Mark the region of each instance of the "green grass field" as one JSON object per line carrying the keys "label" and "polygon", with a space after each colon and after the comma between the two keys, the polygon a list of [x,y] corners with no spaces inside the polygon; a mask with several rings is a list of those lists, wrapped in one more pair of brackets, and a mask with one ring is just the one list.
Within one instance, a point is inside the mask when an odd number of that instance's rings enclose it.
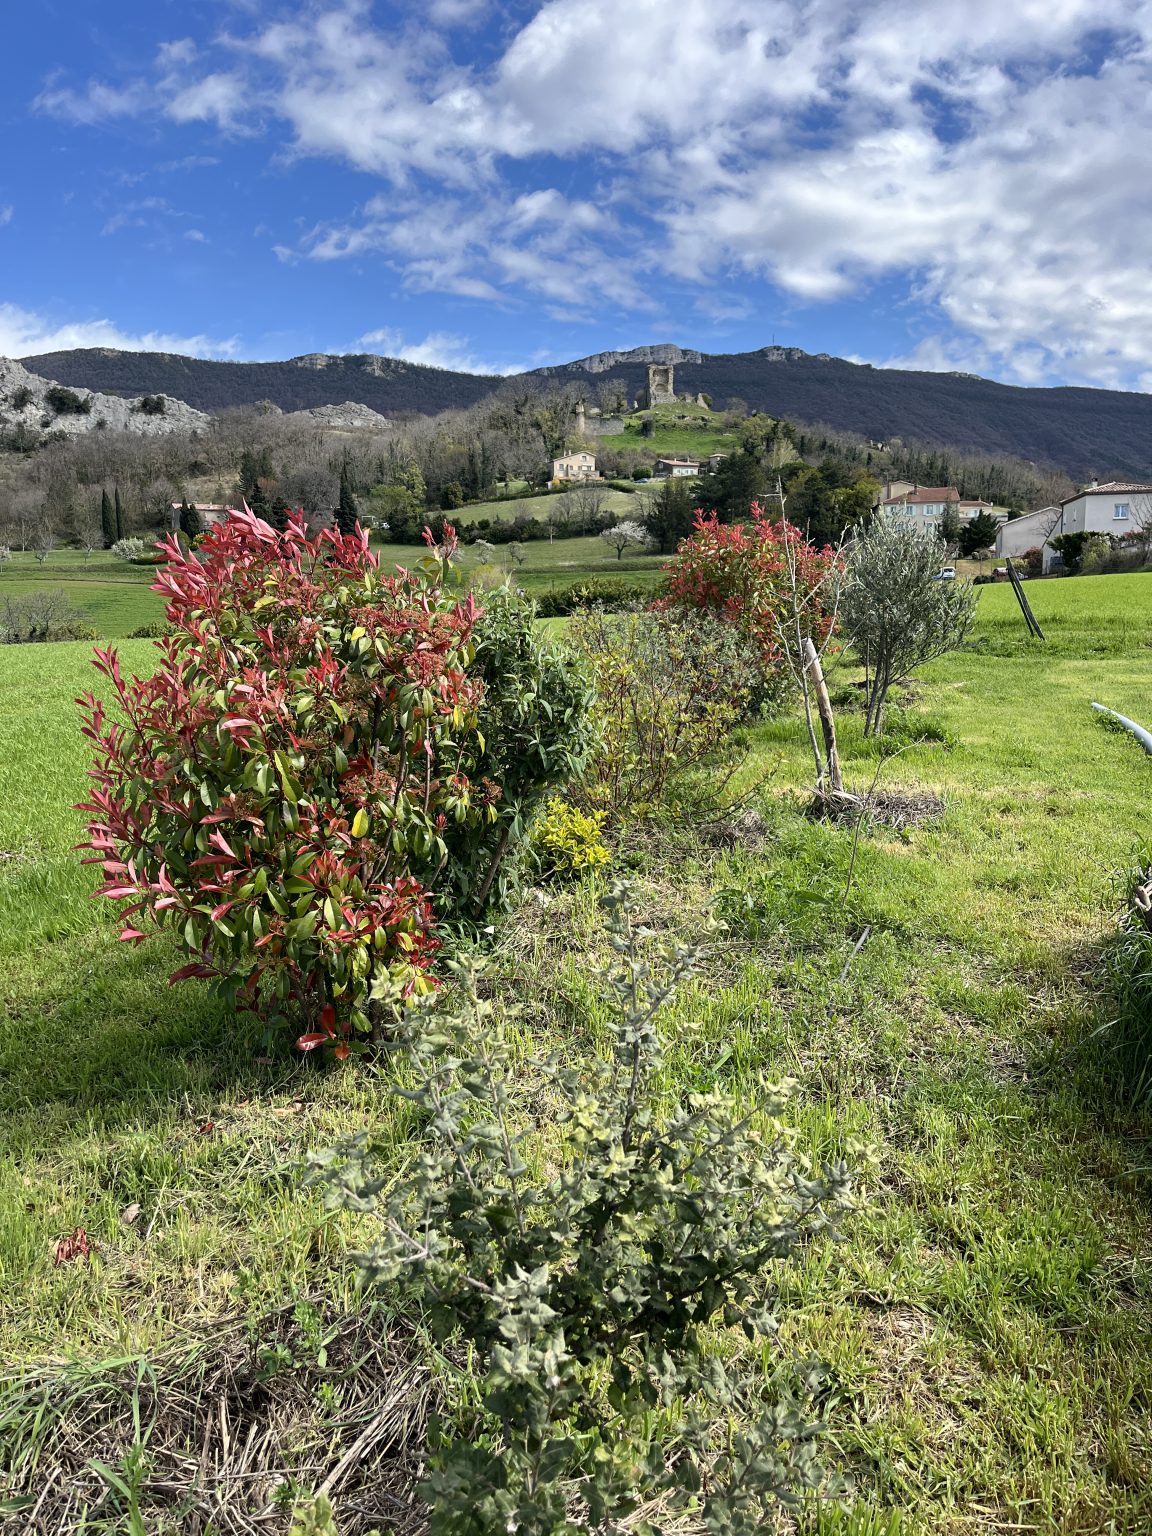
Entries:
{"label": "green grass field", "polygon": [[[670,1093],[797,1078],[794,1114],[803,1146],[843,1154],[864,1171],[864,1197],[841,1246],[815,1244],[778,1281],[782,1344],[826,1362],[827,1459],[854,1482],[848,1512],[803,1511],[796,1529],[825,1536],[945,1536],[1035,1531],[1050,1536],[1134,1536],[1152,1529],[1152,1242],[1152,1123],[1126,1107],[1112,1072],[1095,956],[1116,915],[1115,875],[1147,832],[1152,763],[1130,738],[1103,730],[1088,706],[1093,697],[1152,723],[1152,582],[1138,575],[1031,584],[1028,590],[1050,644],[1027,641],[1009,588],[982,588],[974,646],[925,668],[895,739],[912,743],[886,762],[845,713],[841,741],[850,784],[933,792],[946,804],[938,823],[860,836],[801,814],[810,768],[797,719],[751,729],[738,782],[762,810],[763,835],[732,846],[675,826],[621,838],[613,859],[638,877],[653,927],[692,936],[709,901],[729,925],[702,978],[676,1002],[672,1021],[695,1024],[670,1057]],[[340,1310],[352,1302],[351,1222],[317,1231],[317,1207],[295,1182],[302,1154],[366,1124],[388,1139],[394,1123],[368,1069],[319,1068],[214,1004],[199,985],[166,986],[177,951],[166,938],[126,948],[75,855],[85,759],[72,700],[91,680],[87,645],[54,645],[0,651],[0,1356],[10,1361],[78,1360],[87,1392],[127,1360],[210,1344],[238,1325],[259,1343],[285,1303]],[[605,952],[593,883],[532,902],[494,938],[492,995],[538,1043],[592,1050],[590,965]],[[349,1389],[335,1367],[298,1348],[284,1375],[320,1404]],[[43,1397],[0,1386],[0,1439],[27,1446]],[[93,1260],[53,1265],[56,1242],[81,1225],[97,1247]],[[84,1530],[130,1530],[111,1495]],[[121,648],[129,667],[148,668],[153,647],[132,641]]]}
{"label": "green grass field", "polygon": [[[42,568],[30,554],[16,553],[0,575],[0,599],[45,588],[61,589],[103,639],[122,639],[145,625],[164,621],[162,598],[149,590],[155,571],[115,560],[105,552],[95,552],[86,562],[81,551],[63,550],[55,552]],[[658,582],[663,557],[627,552],[622,559],[598,537],[526,543],[527,559],[519,566],[507,554],[507,546],[498,546],[492,574],[513,573],[518,585],[535,596],[589,577],[613,576],[653,587]],[[383,566],[411,564],[427,553],[424,546],[374,545]],[[467,546],[460,556],[460,570],[465,580],[483,564]]]}

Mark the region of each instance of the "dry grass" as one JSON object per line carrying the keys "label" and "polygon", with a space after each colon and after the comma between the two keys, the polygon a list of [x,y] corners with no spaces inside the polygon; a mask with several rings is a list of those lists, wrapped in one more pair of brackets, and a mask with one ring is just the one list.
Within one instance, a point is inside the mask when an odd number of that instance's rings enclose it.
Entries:
{"label": "dry grass", "polygon": [[228,1536],[285,1530],[299,1493],[317,1491],[339,1500],[341,1536],[386,1528],[400,1536],[424,1530],[423,1510],[414,1499],[428,1416],[439,1390],[424,1351],[407,1331],[370,1309],[347,1317],[300,1302],[270,1317],[257,1336],[239,1316],[186,1338],[163,1353],[80,1364],[49,1363],[0,1380],[0,1471],[6,1484],[0,1504],[0,1532],[61,1536],[105,1530],[152,1536]]}

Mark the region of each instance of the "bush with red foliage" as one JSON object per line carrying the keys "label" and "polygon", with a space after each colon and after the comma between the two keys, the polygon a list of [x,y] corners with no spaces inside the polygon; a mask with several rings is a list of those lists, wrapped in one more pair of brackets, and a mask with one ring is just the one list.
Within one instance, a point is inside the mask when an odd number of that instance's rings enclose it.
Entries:
{"label": "bush with red foliage", "polygon": [[91,692],[83,697],[84,733],[96,746],[87,843],[105,876],[98,895],[129,902],[122,939],[144,939],[143,919],[175,928],[193,959],[170,978],[210,977],[252,1006],[294,1002],[304,1013],[303,1050],[332,1041],[342,1057],[385,1007],[431,985],[427,974],[437,947],[429,892],[447,859],[446,830],[492,819],[498,786],[474,787],[461,769],[473,747],[481,685],[467,676],[475,608],[442,592],[446,550],[432,551],[416,570],[383,577],[364,533],[307,535],[298,514],[281,534],[247,511],[230,515],[187,554],[173,537],[162,545],[168,560],[153,589],[165,594],[171,634],[159,641],[160,666],[150,679],[125,678],[115,651],[97,651],[96,666],[113,686],[118,719]]}
{"label": "bush with red foliage", "polygon": [[737,625],[757,648],[767,677],[784,674],[786,653],[799,618],[801,630],[820,646],[834,626],[831,576],[840,560],[835,550],[810,544],[799,530],[779,520],[771,521],[759,503],[751,504],[751,523],[723,524],[714,513],[697,512],[692,536],[682,541],[668,569],[666,603],[711,612]]}

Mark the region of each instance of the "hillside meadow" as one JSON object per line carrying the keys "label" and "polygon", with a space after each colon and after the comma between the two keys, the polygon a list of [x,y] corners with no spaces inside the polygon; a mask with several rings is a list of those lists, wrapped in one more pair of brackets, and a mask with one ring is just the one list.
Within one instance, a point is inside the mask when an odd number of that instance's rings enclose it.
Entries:
{"label": "hillside meadow", "polygon": [[[901,696],[885,758],[845,703],[840,718],[847,781],[942,798],[940,816],[905,828],[831,826],[804,815],[810,768],[801,722],[793,716],[743,730],[733,794],[741,806],[619,836],[610,868],[639,881],[647,922],[664,936],[694,938],[709,907],[726,923],[701,975],[671,1006],[667,1095],[795,1079],[791,1115],[803,1149],[846,1157],[863,1175],[862,1197],[841,1244],[813,1243],[775,1277],[781,1349],[824,1362],[825,1460],[847,1480],[841,1500],[800,1509],[791,1528],[811,1536],[953,1536],[979,1532],[1120,1536],[1152,1529],[1152,1270],[1148,1214],[1152,1123],[1127,1105],[1112,1059],[1097,959],[1118,907],[1117,876],[1146,834],[1152,765],[1132,739],[1102,729],[1090,699],[1152,723],[1152,578],[1117,576],[1029,584],[1047,644],[1027,640],[1009,588],[984,587],[972,645],[929,666]],[[279,1444],[261,1451],[264,1482],[235,1485],[267,1504],[260,1529],[287,1532],[295,1488],[329,1482],[342,1535],[389,1527],[419,1398],[461,1390],[460,1360],[422,1348],[418,1323],[384,1307],[363,1316],[352,1348],[344,1321],[357,1296],[348,1252],[366,1235],[349,1217],[326,1224],[296,1175],[305,1153],[364,1125],[400,1148],[403,1131],[370,1066],[339,1068],[299,1059],[255,1019],[227,1014],[198,983],[168,987],[178,950],[164,937],[130,950],[76,855],[86,756],[73,699],[93,682],[88,644],[0,649],[0,1357],[11,1363],[0,1387],[0,1530],[48,1530],[49,1492],[72,1477],[84,1495],[74,1531],[219,1529],[165,1505],[164,1482],[185,1401],[192,1461],[221,1413],[238,1436],[287,1424]],[[530,1045],[591,1052],[599,1042],[591,967],[606,955],[599,882],[540,890],[494,934],[487,976],[492,1001]],[[93,560],[94,569],[66,576],[110,634],[124,633],[151,593]],[[386,1360],[408,1372],[384,1451],[356,1382]],[[58,1243],[82,1227],[93,1254],[54,1264]],[[152,644],[131,640],[120,647],[128,669],[152,665]],[[851,698],[852,672],[831,676],[834,697]],[[344,1455],[355,1442],[373,1446],[370,1467]],[[256,1361],[242,1380],[219,1362]]]}

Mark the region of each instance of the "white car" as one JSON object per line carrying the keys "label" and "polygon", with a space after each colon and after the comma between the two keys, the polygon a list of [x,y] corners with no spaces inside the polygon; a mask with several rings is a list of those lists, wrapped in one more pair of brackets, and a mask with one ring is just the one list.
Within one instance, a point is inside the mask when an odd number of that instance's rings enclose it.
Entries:
{"label": "white car", "polygon": [[957,574],[955,566],[949,565],[941,568],[937,579],[944,580],[956,580]]}

